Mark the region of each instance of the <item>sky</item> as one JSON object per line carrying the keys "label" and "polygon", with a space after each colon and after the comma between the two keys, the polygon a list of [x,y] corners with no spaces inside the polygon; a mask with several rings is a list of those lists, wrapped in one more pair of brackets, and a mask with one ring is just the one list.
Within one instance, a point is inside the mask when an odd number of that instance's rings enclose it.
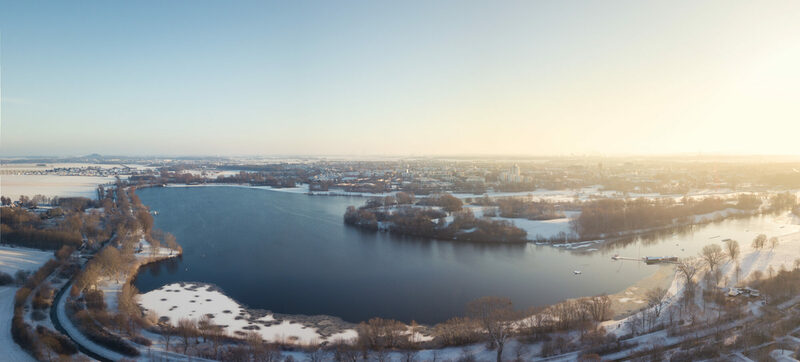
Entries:
{"label": "sky", "polygon": [[718,153],[747,154],[800,154],[800,1],[471,1],[133,1],[0,1],[0,156],[109,154],[118,155],[583,155]]}

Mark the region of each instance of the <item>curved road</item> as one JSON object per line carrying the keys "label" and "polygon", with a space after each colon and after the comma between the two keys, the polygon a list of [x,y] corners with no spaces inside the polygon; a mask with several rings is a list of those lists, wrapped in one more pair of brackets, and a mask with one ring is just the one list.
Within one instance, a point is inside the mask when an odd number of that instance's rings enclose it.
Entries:
{"label": "curved road", "polygon": [[[72,285],[73,279],[70,279],[59,291],[57,295],[55,296],[54,301],[50,309],[50,318],[55,328],[61,333],[69,337],[81,352],[94,359],[106,362],[110,362],[113,360],[104,357],[96,353],[82,344],[66,331],[62,325],[59,318],[59,312],[62,305],[61,301],[65,293]],[[63,317],[68,318],[65,314]]]}

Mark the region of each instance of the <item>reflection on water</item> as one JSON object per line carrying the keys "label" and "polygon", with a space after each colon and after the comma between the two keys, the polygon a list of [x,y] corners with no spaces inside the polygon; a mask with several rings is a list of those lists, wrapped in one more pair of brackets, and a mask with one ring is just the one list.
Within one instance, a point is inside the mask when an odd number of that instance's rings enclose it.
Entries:
{"label": "reflection on water", "polygon": [[[594,247],[600,251],[576,253],[557,248],[530,244],[516,245],[470,244],[367,232],[342,225],[342,215],[346,206],[362,204],[365,199],[345,197],[321,197],[233,187],[202,187],[198,188],[156,188],[137,191],[144,203],[157,211],[156,226],[175,234],[184,251],[182,258],[156,263],[143,269],[135,283],[143,293],[171,282],[196,281],[216,284],[229,295],[247,306],[292,314],[329,314],[355,323],[375,316],[427,323],[439,322],[463,313],[465,303],[480,296],[491,295],[508,296],[520,308],[553,303],[566,298],[616,292],[655,272],[655,268],[636,262],[614,262],[610,257],[615,254],[631,257],[674,255],[680,257],[696,255],[703,245],[731,238],[749,242],[758,232],[786,234],[797,225],[786,225],[786,220],[770,216],[733,220],[702,226],[659,231],[640,237],[627,238]],[[581,276],[573,275],[572,270],[582,270]]]}

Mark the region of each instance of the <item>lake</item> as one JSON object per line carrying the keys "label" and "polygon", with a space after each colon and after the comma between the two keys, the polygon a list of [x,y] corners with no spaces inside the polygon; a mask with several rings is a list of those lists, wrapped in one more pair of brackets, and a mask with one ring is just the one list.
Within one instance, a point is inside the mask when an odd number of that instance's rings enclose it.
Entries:
{"label": "lake", "polygon": [[[342,224],[342,216],[347,205],[361,205],[366,198],[335,196],[315,196],[253,188],[220,186],[151,188],[136,191],[144,203],[156,212],[155,226],[174,234],[184,250],[182,258],[150,265],[142,269],[135,283],[142,293],[176,282],[202,282],[216,284],[228,295],[246,306],[285,314],[332,315],[353,322],[379,317],[433,324],[463,314],[465,303],[482,296],[492,295],[510,297],[517,308],[551,304],[567,298],[617,292],[654,273],[658,267],[636,262],[612,261],[613,254],[631,257],[675,255],[680,257],[696,255],[703,246],[729,237],[748,244],[756,234],[763,232],[771,236],[799,230],[788,218],[763,216],[692,227],[683,232],[671,233],[645,240],[637,239],[600,246],[601,250],[589,253],[576,253],[548,246],[474,244],[396,236],[362,231]],[[573,275],[573,270],[582,270],[582,275]]]}

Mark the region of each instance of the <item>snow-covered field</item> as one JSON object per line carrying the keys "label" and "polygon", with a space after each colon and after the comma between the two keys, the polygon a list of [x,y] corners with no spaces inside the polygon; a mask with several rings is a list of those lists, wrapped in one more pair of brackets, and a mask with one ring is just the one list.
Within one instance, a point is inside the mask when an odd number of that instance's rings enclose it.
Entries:
{"label": "snow-covered field", "polygon": [[[35,361],[31,356],[24,351],[13,341],[10,331],[13,314],[14,296],[17,290],[17,286],[2,286],[0,289],[0,351],[2,351],[1,360],[14,362],[19,361]],[[34,249],[5,247],[7,246],[0,246],[0,271],[14,275],[17,270],[25,270],[32,271],[37,269],[53,256],[52,252],[47,252]]]}
{"label": "snow-covered field", "polygon": [[522,218],[509,218],[497,217],[492,219],[504,220],[512,222],[516,226],[527,232],[527,238],[531,240],[538,238],[538,237],[549,238],[556,236],[561,233],[569,234],[572,232],[570,228],[570,218],[577,214],[576,212],[567,212],[566,217],[557,219],[545,220],[530,220]]}
{"label": "snow-covered field", "polygon": [[770,268],[776,273],[782,268],[792,270],[795,266],[795,262],[800,260],[800,232],[779,236],[779,244],[774,249],[767,246],[763,249],[759,250],[753,249],[749,241],[740,243],[742,254],[738,262],[740,270],[737,277],[736,267],[737,263],[729,261],[719,269],[723,272],[723,278],[727,280],[726,286],[731,287],[736,285],[740,281],[744,281],[751,277],[756,270],[761,271],[765,277],[770,276],[768,272]]}
{"label": "snow-covered field", "polygon": [[53,252],[27,248],[4,246],[0,246],[0,272],[8,273],[13,275],[18,270],[34,271],[43,265],[45,262],[53,257]]}
{"label": "snow-covered field", "polygon": [[258,332],[266,340],[272,342],[276,341],[301,344],[316,344],[326,341],[349,340],[358,336],[354,330],[346,330],[340,333],[329,336],[321,336],[314,327],[288,321],[279,321],[271,314],[259,317],[251,316],[248,311],[232,299],[209,285],[196,283],[173,283],[149,292],[140,296],[140,304],[147,310],[153,311],[160,317],[168,317],[171,323],[176,323],[181,319],[185,318],[197,320],[205,315],[213,316],[212,320],[216,324],[226,326],[225,331],[232,336],[250,331]]}
{"label": "snow-covered field", "polygon": [[96,189],[98,185],[115,182],[115,178],[111,177],[81,176],[37,175],[0,175],[0,194],[9,197],[13,200],[18,200],[20,195],[32,196],[40,194],[50,197],[56,196],[63,197],[78,196],[92,198],[96,198]]}
{"label": "snow-covered field", "polygon": [[[80,168],[111,169],[123,166],[120,164],[106,164],[84,163],[47,163],[43,164],[33,163],[4,163],[0,166],[3,170],[18,171],[42,171],[51,170],[55,168]],[[152,169],[155,167],[133,164],[125,164],[127,167],[135,169]]]}

